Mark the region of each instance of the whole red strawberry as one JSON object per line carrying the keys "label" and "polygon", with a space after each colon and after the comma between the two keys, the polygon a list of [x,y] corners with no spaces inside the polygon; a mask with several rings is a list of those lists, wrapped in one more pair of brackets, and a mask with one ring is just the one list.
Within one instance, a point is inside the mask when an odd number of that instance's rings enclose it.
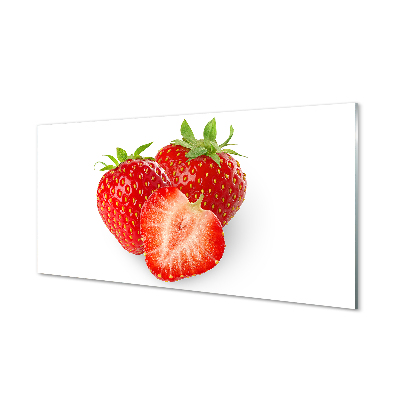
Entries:
{"label": "whole red strawberry", "polygon": [[182,192],[174,187],[163,187],[154,192],[145,203],[141,216],[141,233],[143,237],[146,263],[150,270],[158,279],[171,282],[203,273],[213,268],[219,261],[224,253],[225,243],[221,224],[215,214],[201,208],[202,195],[196,203],[190,203]]}
{"label": "whole red strawberry", "polygon": [[204,130],[203,139],[197,140],[185,119],[180,127],[183,140],[175,140],[160,150],[155,157],[156,161],[164,168],[171,181],[173,186],[177,187],[186,195],[190,202],[196,202],[202,193],[204,197],[201,205],[203,209],[210,210],[214,212],[224,227],[235,214],[244,200],[247,186],[246,175],[242,171],[239,163],[230,154],[242,156],[235,151],[225,148],[232,137],[234,129],[230,126],[230,134],[227,140],[219,146],[216,141],[216,123],[214,118],[206,126]]}
{"label": "whole red strawberry", "polygon": [[143,242],[140,233],[140,213],[145,202],[152,193],[159,188],[170,185],[169,179],[165,172],[153,158],[144,158],[139,154],[153,143],[151,143],[141,146],[132,155],[128,156],[125,150],[117,147],[117,156],[119,163],[112,155],[107,155],[116,165],[107,165],[101,162],[105,166],[100,171],[107,171],[100,180],[97,191],[97,206],[101,217],[108,228],[125,250],[138,255],[143,253]]}

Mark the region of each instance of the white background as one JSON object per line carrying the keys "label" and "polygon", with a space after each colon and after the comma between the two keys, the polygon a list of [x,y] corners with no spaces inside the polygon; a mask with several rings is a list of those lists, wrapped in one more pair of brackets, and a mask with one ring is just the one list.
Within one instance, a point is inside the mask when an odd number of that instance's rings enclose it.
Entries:
{"label": "white background", "polygon": [[[355,103],[344,104],[188,115],[187,119],[194,132],[201,138],[204,125],[215,116],[217,121],[218,140],[221,144],[229,134],[230,124],[236,128],[234,142],[241,143],[238,150],[249,157],[240,159],[242,170],[246,172],[248,186],[245,202],[233,220],[224,228],[226,247],[224,255],[219,264],[206,274],[173,283],[159,281],[148,270],[143,256],[135,256],[125,251],[104,225],[97,211],[96,193],[100,178],[105,173],[93,169],[94,161],[106,158],[101,155],[113,153],[118,145],[131,153],[142,143],[154,141],[144,155],[152,155],[175,138],[180,137],[179,129],[184,117],[178,116],[42,125],[38,129],[38,269],[41,273],[197,291],[347,308],[355,307]],[[71,157],[79,162],[68,162]]]}
{"label": "white background", "polygon": [[[398,370],[399,351],[400,203],[399,173],[400,169],[400,63],[397,50],[400,31],[396,1],[367,2],[363,1],[290,1],[233,3],[212,1],[193,6],[186,2],[112,2],[78,1],[59,2],[39,1],[2,2],[0,8],[1,73],[0,78],[2,174],[1,197],[2,231],[0,295],[1,313],[0,397],[7,399],[152,399],[156,398],[179,399],[378,399],[399,399]],[[39,275],[36,270],[36,124],[47,123],[334,103],[360,102],[360,311],[355,311],[295,304]]]}

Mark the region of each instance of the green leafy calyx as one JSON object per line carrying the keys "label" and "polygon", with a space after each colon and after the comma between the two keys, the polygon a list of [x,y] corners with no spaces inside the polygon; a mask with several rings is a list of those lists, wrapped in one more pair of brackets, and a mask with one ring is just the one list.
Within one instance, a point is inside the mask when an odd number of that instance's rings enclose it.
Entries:
{"label": "green leafy calyx", "polygon": [[109,158],[115,165],[108,165],[105,163],[101,161],[95,163],[95,164],[100,163],[104,165],[104,167],[99,171],[105,171],[114,169],[120,165],[120,163],[122,163],[129,159],[149,159],[154,161],[155,159],[151,157],[142,157],[140,154],[152,144],[153,142],[140,146],[136,149],[134,153],[128,156],[127,152],[124,149],[116,147],[117,157],[117,159],[111,155],[103,155]]}
{"label": "green leafy calyx", "polygon": [[230,126],[230,133],[228,139],[221,144],[219,146],[216,141],[217,134],[215,117],[205,125],[203,135],[203,139],[196,139],[189,125],[186,120],[182,121],[181,130],[182,139],[177,139],[170,142],[173,144],[182,146],[191,149],[186,155],[188,161],[204,155],[212,158],[220,167],[220,158],[217,153],[226,153],[241,156],[242,155],[230,149],[225,148],[229,143],[233,135],[234,130],[232,126]]}

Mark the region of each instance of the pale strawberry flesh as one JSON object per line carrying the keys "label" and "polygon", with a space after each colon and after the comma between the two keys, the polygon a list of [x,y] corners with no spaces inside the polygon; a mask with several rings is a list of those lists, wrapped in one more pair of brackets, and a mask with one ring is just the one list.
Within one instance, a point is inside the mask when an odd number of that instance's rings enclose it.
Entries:
{"label": "pale strawberry flesh", "polygon": [[158,279],[170,282],[203,273],[213,268],[222,257],[225,247],[222,226],[217,217],[210,211],[201,209],[199,203],[190,203],[184,194],[178,189],[174,187],[163,187],[152,194],[145,204],[141,214],[141,234],[143,238],[146,262],[150,270]]}

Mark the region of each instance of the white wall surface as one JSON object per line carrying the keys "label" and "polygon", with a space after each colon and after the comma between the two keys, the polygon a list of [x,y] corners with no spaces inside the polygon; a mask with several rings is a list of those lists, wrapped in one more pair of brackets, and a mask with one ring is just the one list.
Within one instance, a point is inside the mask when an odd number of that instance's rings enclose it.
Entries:
{"label": "white wall surface", "polygon": [[[359,1],[200,2],[193,5],[187,2],[78,1],[56,2],[39,0],[0,3],[0,121],[2,168],[0,205],[2,234],[0,293],[0,398],[8,399],[272,399],[400,399],[398,379],[399,342],[400,216],[400,118],[400,65],[397,39],[400,35],[396,1],[367,2]],[[360,248],[360,309],[356,311],[232,297],[40,275],[36,273],[36,124],[50,123],[337,103],[358,102],[360,106]]]}

